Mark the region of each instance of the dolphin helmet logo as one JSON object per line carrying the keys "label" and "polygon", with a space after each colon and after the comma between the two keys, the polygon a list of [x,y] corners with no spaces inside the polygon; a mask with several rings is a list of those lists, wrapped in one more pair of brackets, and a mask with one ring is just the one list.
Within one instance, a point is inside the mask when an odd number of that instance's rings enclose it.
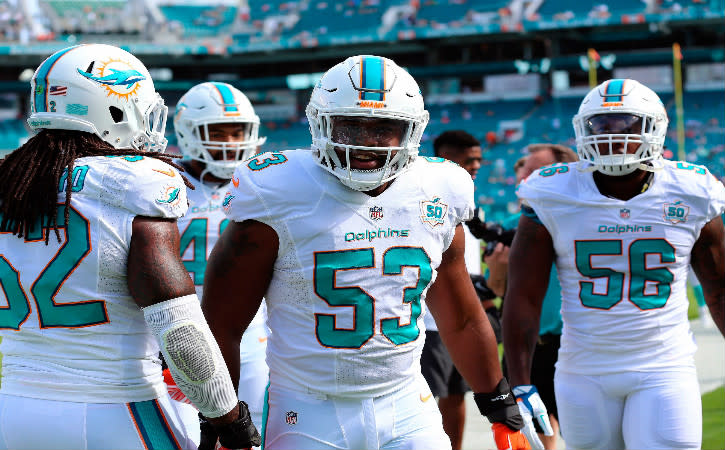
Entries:
{"label": "dolphin helmet logo", "polygon": [[147,78],[136,70],[119,70],[110,68],[111,74],[103,77],[97,77],[80,69],[77,69],[80,74],[92,80],[103,84],[115,86],[120,85],[125,85],[127,89],[131,89],[132,85]]}
{"label": "dolphin helmet logo", "polygon": [[117,59],[112,59],[96,65],[92,63],[87,70],[77,68],[78,73],[82,76],[103,86],[109,96],[113,95],[126,100],[137,92],[140,86],[140,82],[149,79],[143,74],[134,68],[127,62]]}

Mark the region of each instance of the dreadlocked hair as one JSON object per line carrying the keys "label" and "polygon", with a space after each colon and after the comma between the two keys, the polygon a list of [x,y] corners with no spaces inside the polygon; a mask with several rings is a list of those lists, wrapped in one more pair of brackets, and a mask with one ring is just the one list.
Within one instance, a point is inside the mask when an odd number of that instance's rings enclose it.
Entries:
{"label": "dreadlocked hair", "polygon": [[[40,226],[54,229],[57,240],[61,242],[59,229],[68,226],[72,188],[72,176],[68,176],[66,186],[58,186],[64,173],[72,174],[75,160],[82,157],[94,156],[137,155],[159,159],[181,171],[185,170],[172,160],[178,156],[128,149],[116,149],[96,135],[82,131],[49,129],[43,129],[24,144],[0,161],[0,171],[3,175],[3,188],[0,192],[0,231],[10,232],[20,238],[29,234],[37,222]],[[59,226],[57,214],[59,203],[58,194],[61,190],[65,190],[65,211],[63,224]],[[182,175],[185,184],[193,190],[191,183]],[[48,244],[50,233],[45,233],[45,243]]]}

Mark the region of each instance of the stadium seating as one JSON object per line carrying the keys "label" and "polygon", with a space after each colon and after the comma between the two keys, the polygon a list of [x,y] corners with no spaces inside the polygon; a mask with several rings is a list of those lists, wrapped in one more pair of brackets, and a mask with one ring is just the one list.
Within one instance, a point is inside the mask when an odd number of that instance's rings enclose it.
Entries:
{"label": "stadium seating", "polygon": [[[577,112],[581,96],[551,98],[544,102],[533,99],[464,103],[428,104],[431,119],[421,144],[421,155],[432,155],[432,141],[441,132],[450,129],[464,129],[479,139],[482,143],[484,161],[476,181],[476,201],[486,212],[489,220],[500,221],[516,208],[513,166],[527,144],[538,142],[553,142],[575,147],[571,118]],[[721,112],[725,91],[688,92],[684,98],[686,145],[685,159],[693,163],[705,165],[718,177],[725,177],[725,126]],[[262,120],[260,135],[267,136],[266,149],[291,149],[308,147],[310,141],[308,124],[303,118],[294,121]],[[22,120],[0,120],[0,149],[9,150],[21,144],[29,135]],[[672,122],[666,143],[669,159],[678,159],[674,97],[671,93],[665,93],[661,96]],[[510,139],[498,128],[501,120],[521,121],[523,134]],[[167,135],[171,149],[175,144],[173,129],[169,126]],[[488,141],[494,135],[496,141]]]}
{"label": "stadium seating", "polygon": [[[50,20],[52,29],[61,35],[67,33],[82,33],[99,34],[120,32],[125,33],[140,32],[143,23],[131,14],[126,14],[127,0],[96,0],[91,2],[78,0],[42,0],[38,3]],[[120,21],[119,18],[127,18]]]}
{"label": "stadium seating", "polygon": [[175,21],[181,24],[185,35],[201,37],[216,36],[228,30],[234,22],[237,11],[236,7],[221,5],[216,5],[211,2],[207,5],[163,5],[159,8],[169,22]]}

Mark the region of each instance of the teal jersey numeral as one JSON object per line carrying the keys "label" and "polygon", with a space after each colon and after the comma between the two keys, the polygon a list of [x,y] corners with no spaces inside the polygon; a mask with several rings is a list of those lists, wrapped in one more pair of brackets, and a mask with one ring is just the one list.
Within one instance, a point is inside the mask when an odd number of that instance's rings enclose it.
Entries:
{"label": "teal jersey numeral", "polygon": [[[655,309],[664,307],[671,293],[671,284],[674,279],[672,272],[666,267],[648,268],[646,263],[647,255],[659,255],[660,263],[665,264],[675,263],[675,249],[670,243],[663,239],[639,239],[632,242],[628,249],[629,281],[629,300],[639,308],[643,310]],[[596,268],[592,266],[592,256],[605,255],[622,255],[622,240],[600,240],[596,241],[575,241],[575,260],[577,268],[581,274],[589,278],[607,278],[607,291],[603,294],[597,294],[593,292],[594,282],[580,281],[580,300],[584,306],[599,309],[609,309],[621,301],[624,295],[624,284],[625,274],[609,268]],[[656,283],[655,293],[646,295],[645,290],[648,283]]]}
{"label": "teal jersey numeral", "polygon": [[374,335],[374,299],[358,286],[348,287],[339,287],[335,286],[336,270],[350,270],[374,267],[374,253],[372,248],[365,249],[315,253],[314,283],[315,293],[331,306],[338,307],[342,306],[354,308],[354,327],[350,329],[336,328],[336,315],[326,314],[315,314],[316,322],[316,334],[320,343],[324,346],[338,348],[359,348]]}
{"label": "teal jersey numeral", "polygon": [[250,159],[247,165],[252,170],[262,170],[272,165],[280,164],[286,162],[287,160],[286,156],[279,152],[273,152],[261,155]]}
{"label": "teal jersey numeral", "polygon": [[140,161],[144,159],[144,157],[140,155],[106,155],[106,157],[113,158],[121,158],[125,160],[125,161],[132,162]]}
{"label": "teal jersey numeral", "polygon": [[556,165],[560,163],[555,163],[548,167],[542,168],[539,173],[540,176],[545,177],[549,177],[554,175],[558,173],[565,173],[569,171],[569,167],[565,165]]}
{"label": "teal jersey numeral", "polygon": [[[631,276],[629,295],[631,301],[641,309],[645,310],[662,308],[671,294],[671,284],[674,279],[672,272],[665,267],[647,268],[646,263],[647,254],[659,255],[661,263],[675,263],[675,249],[670,243],[663,239],[640,239],[635,241],[630,245],[629,254],[630,271],[638,276]],[[645,288],[648,281],[656,283],[656,294],[645,294]]]}
{"label": "teal jersey numeral", "polygon": [[[354,327],[350,329],[337,328],[335,314],[315,314],[317,338],[323,346],[335,348],[361,348],[374,334],[374,321],[375,299],[358,286],[337,287],[335,282],[337,270],[351,270],[371,268],[375,267],[373,248],[327,252],[315,253],[314,286],[317,295],[333,307],[353,307]],[[405,287],[401,294],[401,302],[410,304],[411,314],[404,326],[400,317],[381,319],[381,330],[383,335],[396,345],[406,344],[418,338],[420,331],[417,324],[417,320],[421,313],[421,294],[432,278],[432,270],[429,257],[422,248],[406,247],[392,247],[383,254],[383,275],[387,276],[402,275],[403,267],[419,268],[418,280],[414,286]]]}
{"label": "teal jersey numeral", "polygon": [[676,167],[679,169],[688,170],[693,171],[698,174],[705,175],[707,172],[704,166],[697,165],[683,162],[677,162]]}
{"label": "teal jersey numeral", "polygon": [[418,281],[415,286],[406,287],[403,291],[403,303],[410,304],[411,314],[408,324],[401,326],[400,317],[382,319],[381,324],[382,334],[396,345],[401,345],[412,341],[418,338],[420,331],[417,325],[417,320],[421,313],[421,296],[423,291],[432,279],[432,271],[430,258],[422,248],[400,247],[394,247],[387,250],[383,257],[383,275],[402,275],[403,267],[410,267],[419,268]]}
{"label": "teal jersey numeral", "polygon": [[182,256],[188,247],[193,243],[193,259],[189,260],[182,260],[187,271],[193,275],[194,285],[203,285],[204,279],[204,274],[206,266],[207,232],[208,218],[194,218],[189,223],[180,238],[180,252]]}
{"label": "teal jersey numeral", "polygon": [[66,168],[59,180],[58,192],[62,192],[67,189],[67,185],[70,184],[71,192],[78,192],[83,189],[86,176],[90,166],[79,166],[73,168],[72,174],[70,182],[68,180],[68,173]]}
{"label": "teal jersey numeral", "polygon": [[[92,300],[61,304],[55,303],[55,297],[63,284],[74,271],[91,250],[89,221],[71,206],[68,226],[59,225],[66,229],[65,241],[53,258],[32,284],[30,291],[38,309],[38,316],[41,328],[76,328],[103,324],[109,322],[104,300]],[[0,309],[0,328],[13,329],[18,330],[30,312],[30,302],[20,283],[19,274],[6,258],[0,259],[0,284],[8,299],[8,306]],[[62,218],[65,213],[65,205],[59,205],[57,215]],[[48,226],[44,226],[44,232],[51,232]]]}
{"label": "teal jersey numeral", "polygon": [[[189,273],[193,274],[194,284],[200,286],[204,284],[204,277],[207,261],[207,254],[208,218],[194,218],[189,223],[180,238],[180,252],[182,256],[190,245],[193,243],[193,259],[182,261],[186,269]],[[225,219],[219,224],[219,235],[221,235],[230,221]]]}
{"label": "teal jersey numeral", "polygon": [[605,294],[594,294],[594,282],[580,282],[580,298],[583,305],[588,307],[600,309],[610,309],[622,299],[624,275],[609,268],[593,268],[591,264],[591,256],[596,255],[622,255],[622,240],[609,240],[607,241],[575,241],[575,255],[577,268],[582,275],[591,278],[607,278],[607,290]]}
{"label": "teal jersey numeral", "polygon": [[26,319],[30,312],[30,305],[27,297],[20,283],[19,273],[3,255],[0,255],[0,284],[6,296],[8,304],[6,307],[0,307],[0,329],[12,329],[19,330],[21,325]]}

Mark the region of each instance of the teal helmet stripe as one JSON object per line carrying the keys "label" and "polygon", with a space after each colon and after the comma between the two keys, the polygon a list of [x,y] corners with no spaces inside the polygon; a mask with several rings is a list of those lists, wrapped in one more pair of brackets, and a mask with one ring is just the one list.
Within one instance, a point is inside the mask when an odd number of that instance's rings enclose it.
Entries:
{"label": "teal helmet stripe", "polygon": [[604,102],[621,102],[623,99],[624,91],[623,89],[625,80],[621,79],[611,79],[607,85],[604,94]]}
{"label": "teal helmet stripe", "polygon": [[216,82],[212,82],[213,86],[217,89],[221,97],[225,112],[239,112],[234,96],[231,90],[227,84]]}
{"label": "teal helmet stripe", "polygon": [[361,88],[380,92],[375,92],[361,91],[360,96],[361,100],[384,101],[385,77],[385,65],[382,57],[363,57],[361,64]]}
{"label": "teal helmet stripe", "polygon": [[80,46],[73,46],[57,52],[51,56],[38,68],[35,79],[35,90],[33,93],[33,104],[35,112],[47,112],[48,77],[55,64],[63,55]]}

